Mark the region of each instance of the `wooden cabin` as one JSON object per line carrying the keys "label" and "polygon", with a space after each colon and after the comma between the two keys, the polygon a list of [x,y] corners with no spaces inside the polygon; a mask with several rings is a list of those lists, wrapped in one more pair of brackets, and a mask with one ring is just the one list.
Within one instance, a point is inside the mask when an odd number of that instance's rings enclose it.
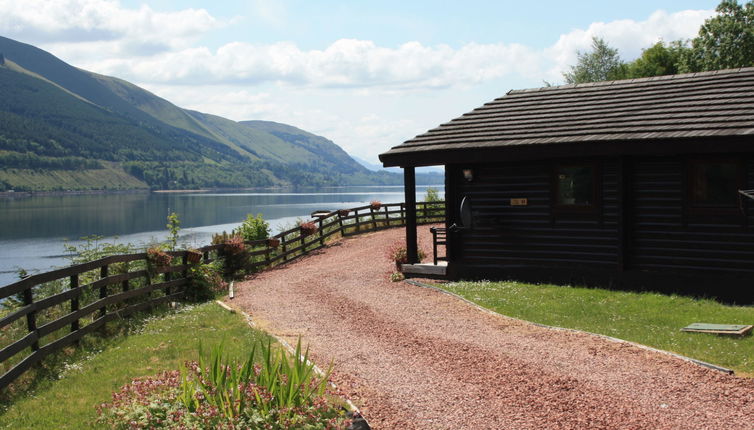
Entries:
{"label": "wooden cabin", "polygon": [[[410,206],[415,194],[414,171],[415,166],[445,165],[445,177],[448,278],[519,279],[529,281],[638,288],[711,296],[743,303],[754,302],[754,203],[745,192],[754,188],[754,68],[741,69],[513,91],[455,119],[403,143],[380,155],[384,166],[399,166],[404,169],[406,200]],[[407,227],[407,244],[411,260],[416,261],[416,225],[409,220]]]}

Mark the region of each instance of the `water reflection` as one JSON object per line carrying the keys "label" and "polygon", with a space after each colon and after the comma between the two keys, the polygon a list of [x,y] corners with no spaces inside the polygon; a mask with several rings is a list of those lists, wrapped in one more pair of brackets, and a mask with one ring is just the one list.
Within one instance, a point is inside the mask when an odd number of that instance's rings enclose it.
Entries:
{"label": "water reflection", "polygon": [[[332,210],[364,205],[375,199],[386,203],[403,201],[403,187],[386,186],[382,187],[347,187],[318,190],[301,190],[281,192],[197,193],[148,193],[45,196],[0,199],[0,286],[16,280],[15,272],[18,267],[33,271],[43,271],[53,267],[67,264],[63,245],[66,240],[75,240],[87,235],[120,236],[116,241],[141,244],[164,239],[167,214],[174,211],[180,215],[182,231],[181,240],[194,246],[206,244],[213,233],[232,230],[248,214],[261,213],[270,223],[275,233],[283,226],[292,224],[298,217],[306,217],[315,210]],[[426,192],[426,186],[417,186],[417,199],[421,200]],[[442,186],[434,186],[442,192]]]}

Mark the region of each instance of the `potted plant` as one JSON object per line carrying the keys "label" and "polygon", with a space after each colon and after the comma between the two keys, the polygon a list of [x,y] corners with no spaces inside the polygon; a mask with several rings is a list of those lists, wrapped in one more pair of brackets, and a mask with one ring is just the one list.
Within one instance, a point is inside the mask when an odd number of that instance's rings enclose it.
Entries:
{"label": "potted plant", "polygon": [[280,239],[275,237],[270,237],[272,238],[268,238],[266,243],[268,247],[273,248],[277,248],[280,244]]}
{"label": "potted plant", "polygon": [[312,222],[305,222],[300,225],[300,229],[303,236],[305,237],[313,234],[317,232],[317,226]]}
{"label": "potted plant", "polygon": [[371,210],[379,210],[381,207],[381,202],[376,200],[370,202],[370,206]]}
{"label": "potted plant", "polygon": [[349,215],[350,213],[350,209],[339,209],[337,212],[339,216],[344,217]]}
{"label": "potted plant", "polygon": [[244,251],[245,247],[243,238],[239,235],[232,235],[227,238],[224,242],[223,250],[225,254],[232,255],[238,254]]}
{"label": "potted plant", "polygon": [[201,260],[203,255],[200,251],[196,249],[191,248],[186,250],[186,256],[188,263],[193,264],[198,264]]}
{"label": "potted plant", "polygon": [[166,267],[170,265],[172,261],[173,257],[169,254],[164,251],[159,247],[155,246],[156,247],[150,247],[147,251],[147,256],[148,262],[152,265],[156,267]]}

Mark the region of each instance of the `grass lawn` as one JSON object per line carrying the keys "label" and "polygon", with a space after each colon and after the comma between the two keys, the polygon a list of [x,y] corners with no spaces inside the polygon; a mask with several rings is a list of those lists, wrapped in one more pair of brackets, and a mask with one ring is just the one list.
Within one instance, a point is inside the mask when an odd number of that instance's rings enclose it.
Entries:
{"label": "grass lawn", "polygon": [[200,341],[207,351],[213,345],[223,342],[228,355],[240,358],[245,358],[252,344],[259,339],[266,339],[266,334],[249,328],[242,316],[230,313],[212,301],[204,304],[189,306],[177,312],[148,319],[135,333],[110,340],[102,350],[68,366],[59,381],[44,381],[34,391],[17,399],[9,406],[0,412],[0,428],[25,429],[76,429],[92,427],[96,414],[95,405],[111,400],[111,394],[135,377],[153,375],[165,370],[182,368],[184,361],[198,358],[198,346]]}
{"label": "grass lawn", "polygon": [[729,306],[710,300],[658,294],[626,292],[587,288],[529,284],[514,282],[494,282],[480,281],[442,284],[438,286],[503,315],[548,325],[577,329],[610,336],[673,352],[735,370],[737,374],[754,377],[754,336],[750,335],[743,337],[681,332],[681,328],[695,322],[730,324],[754,324],[754,307]]}

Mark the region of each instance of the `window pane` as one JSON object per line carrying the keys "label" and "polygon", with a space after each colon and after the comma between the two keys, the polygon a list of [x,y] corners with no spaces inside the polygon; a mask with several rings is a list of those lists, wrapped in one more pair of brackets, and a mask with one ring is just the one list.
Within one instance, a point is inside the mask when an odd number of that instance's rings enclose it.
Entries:
{"label": "window pane", "polygon": [[733,162],[701,162],[692,164],[692,175],[691,179],[692,191],[692,201],[695,206],[720,207],[737,206],[738,172],[737,164]]}
{"label": "window pane", "polygon": [[588,206],[593,204],[594,185],[593,170],[593,166],[561,166],[557,171],[557,201],[558,205],[569,205]]}

